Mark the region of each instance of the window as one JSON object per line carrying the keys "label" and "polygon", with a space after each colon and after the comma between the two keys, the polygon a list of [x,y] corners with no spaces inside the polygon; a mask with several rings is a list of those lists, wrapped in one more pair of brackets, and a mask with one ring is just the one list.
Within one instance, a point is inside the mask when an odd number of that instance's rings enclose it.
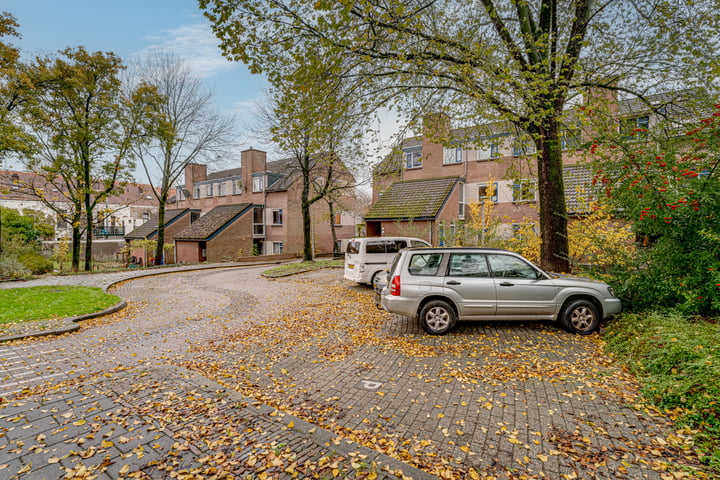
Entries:
{"label": "window", "polygon": [[495,142],[494,142],[478,147],[477,154],[477,160],[486,160],[499,157],[500,156],[499,149],[499,144]]}
{"label": "window", "polygon": [[222,196],[225,195],[225,185],[223,182],[219,182],[217,185],[217,194],[218,196]]}
{"label": "window", "polygon": [[257,176],[253,177],[253,192],[255,193],[264,191],[265,183],[265,179],[264,175],[262,176]]}
{"label": "window", "polygon": [[191,224],[197,221],[200,217],[200,212],[191,212],[190,215],[190,222]]}
{"label": "window", "polygon": [[242,181],[239,179],[232,181],[233,189],[233,194],[241,194],[242,192]]}
{"label": "window", "polygon": [[406,169],[421,168],[422,166],[422,148],[415,148],[413,149],[404,150],[404,154],[405,162]]}
{"label": "window", "polygon": [[513,192],[513,202],[530,202],[535,201],[535,182],[530,180],[523,180],[515,182],[512,186]]}
{"label": "window", "polygon": [[498,184],[499,183],[495,182],[491,184],[478,184],[478,200],[481,202],[488,200],[488,199],[494,203],[498,203]]}
{"label": "window", "polygon": [[525,138],[524,139],[516,138],[513,144],[513,150],[512,152],[513,156],[518,156],[531,154],[535,152],[535,147],[533,143],[529,140]]}
{"label": "window", "polygon": [[282,209],[272,209],[271,212],[271,224],[274,225],[282,225],[283,223],[283,213]]}
{"label": "window", "polygon": [[564,128],[560,133],[561,146],[563,150],[564,149],[577,148],[581,143],[582,137],[580,127]]}
{"label": "window", "polygon": [[150,216],[150,213],[148,212],[143,212],[142,214],[142,218],[145,222],[149,220]]}
{"label": "window", "polygon": [[492,270],[493,276],[497,278],[513,278],[536,279],[538,278],[538,271],[529,264],[518,258],[507,255],[491,254],[487,256]]}
{"label": "window", "polygon": [[342,225],[342,213],[336,213],[334,216],[334,225]]}
{"label": "window", "polygon": [[484,254],[453,254],[450,256],[449,267],[449,276],[476,277],[486,278],[490,276],[488,265]]}
{"label": "window", "polygon": [[461,182],[458,185],[458,215],[459,219],[464,219],[465,213],[465,184]]}
{"label": "window", "polygon": [[213,184],[211,183],[206,185],[206,196],[208,197],[212,197],[213,195]]}
{"label": "window", "polygon": [[283,254],[284,250],[284,242],[271,242],[272,254],[276,255],[280,255]]}
{"label": "window", "polygon": [[177,197],[178,201],[182,201],[185,200],[184,190],[184,186],[178,186],[176,190],[177,192]]}
{"label": "window", "polygon": [[196,199],[200,198],[200,186],[194,186],[193,189],[193,198]]}
{"label": "window", "polygon": [[647,134],[649,126],[649,116],[640,116],[638,117],[629,118],[621,120],[620,125],[620,133],[624,139],[639,138],[647,138]]}
{"label": "window", "polygon": [[366,245],[366,254],[374,254],[397,253],[403,248],[406,248],[407,244],[404,240],[399,240],[395,241],[389,240],[387,241],[383,240],[378,241],[368,241]]}
{"label": "window", "polygon": [[449,148],[444,148],[444,164],[450,164],[461,163],[463,160],[463,151],[461,147],[453,147]]}
{"label": "window", "polygon": [[408,271],[411,275],[426,276],[432,276],[437,275],[443,255],[440,253],[427,253],[425,254],[414,254],[411,258],[408,267]]}

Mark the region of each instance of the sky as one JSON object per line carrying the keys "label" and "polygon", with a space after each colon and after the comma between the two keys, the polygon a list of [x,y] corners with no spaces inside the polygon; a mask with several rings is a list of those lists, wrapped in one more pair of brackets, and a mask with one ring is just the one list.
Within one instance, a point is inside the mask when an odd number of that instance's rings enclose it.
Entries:
{"label": "sky", "polygon": [[210,28],[210,23],[204,17],[195,0],[2,0],[0,10],[11,13],[18,21],[21,38],[5,37],[5,41],[21,49],[21,60],[28,61],[38,55],[47,56],[69,47],[83,46],[89,51],[103,51],[112,52],[121,57],[126,64],[144,57],[156,50],[171,52],[191,66],[207,88],[213,91],[217,109],[235,115],[238,120],[238,151],[251,147],[270,150],[271,146],[263,144],[254,137],[249,127],[255,122],[252,113],[253,105],[264,98],[268,84],[263,76],[250,74],[243,63],[231,62],[223,58]]}

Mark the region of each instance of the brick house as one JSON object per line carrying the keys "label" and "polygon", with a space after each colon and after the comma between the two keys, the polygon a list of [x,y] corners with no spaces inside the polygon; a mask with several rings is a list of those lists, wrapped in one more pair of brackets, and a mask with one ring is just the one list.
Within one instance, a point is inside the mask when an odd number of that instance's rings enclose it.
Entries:
{"label": "brick house", "polygon": [[[260,150],[251,149],[241,152],[241,167],[209,173],[206,165],[190,164],[185,169],[184,184],[177,186],[176,208],[194,208],[203,211],[202,218],[218,206],[230,206],[251,205],[243,213],[248,217],[241,222],[247,230],[236,232],[243,241],[234,249],[249,254],[301,254],[303,242],[303,229],[300,201],[302,182],[296,170],[294,159],[268,161],[266,153]],[[330,219],[328,203],[322,201],[316,202],[311,208],[314,251],[316,255],[332,253],[336,247],[332,241],[330,222],[334,223],[337,239],[350,238],[355,234],[354,196],[352,189],[334,204],[335,215]],[[212,249],[220,243],[212,242],[206,245],[206,259],[219,257]],[[183,243],[190,239],[177,237],[183,241],[177,246],[179,258],[190,258],[179,249],[192,248]],[[347,172],[346,176],[351,184],[354,180]],[[246,245],[247,238],[251,242]]]}
{"label": "brick house", "polygon": [[[148,221],[158,210],[158,203],[150,185],[134,183],[129,183],[122,186],[122,192],[113,193],[96,207],[93,233],[95,237],[121,238]],[[34,189],[43,192],[48,201],[61,207],[70,203],[66,195],[66,189],[61,185],[51,185],[46,183],[43,177],[31,172],[15,171],[0,171],[0,206],[17,210],[32,209],[42,212],[52,219],[56,227],[55,238],[70,236],[71,226],[62,220],[57,213],[46,205],[30,192]]]}
{"label": "brick house", "polygon": [[[175,236],[187,228],[200,217],[200,210],[186,208],[184,209],[169,209],[165,211],[165,235],[166,243],[171,243]],[[156,240],[158,232],[158,214],[154,213],[147,222],[135,229],[124,237],[127,246],[135,240]],[[131,263],[142,265],[149,265],[148,258],[154,256],[154,250],[148,251],[143,248],[135,248],[130,251],[128,256],[132,259]]]}
{"label": "brick house", "polygon": [[[534,143],[508,126],[498,123],[453,130],[448,116],[441,113],[424,117],[423,134],[403,141],[397,154],[386,157],[373,171],[373,203],[365,217],[367,236],[410,235],[425,239],[436,246],[454,242],[455,234],[470,217],[468,206],[471,202],[493,201],[492,215],[501,219],[500,232],[507,237],[511,236],[523,225],[532,224],[537,232],[538,211],[537,168]],[[591,134],[571,113],[561,134],[566,202],[570,218],[584,214],[587,202],[580,198],[590,192],[592,177],[590,166],[585,163],[586,147]],[[618,101],[615,97],[601,103],[620,132],[637,128],[652,129],[658,120],[644,103],[636,101]],[[680,115],[687,92],[673,92],[649,97],[650,102]],[[599,99],[588,94],[586,105],[600,105]],[[421,201],[432,207],[419,213],[416,208]]]}
{"label": "brick house", "polygon": [[215,207],[185,229],[174,236],[176,263],[216,262],[234,260],[240,257],[250,254],[253,246],[253,212],[261,206],[247,203],[232,205],[221,205]]}

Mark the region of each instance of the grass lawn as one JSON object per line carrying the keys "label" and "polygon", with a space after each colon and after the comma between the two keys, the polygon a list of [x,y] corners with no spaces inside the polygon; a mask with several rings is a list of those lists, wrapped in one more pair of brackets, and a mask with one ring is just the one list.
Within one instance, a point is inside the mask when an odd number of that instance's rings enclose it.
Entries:
{"label": "grass lawn", "polygon": [[0,324],[13,323],[52,318],[72,317],[104,310],[120,301],[119,297],[104,292],[101,288],[73,286],[45,286],[25,288],[0,289]]}
{"label": "grass lawn", "polygon": [[283,265],[264,271],[263,275],[270,278],[299,273],[317,270],[329,267],[343,267],[344,263],[343,259],[338,260],[329,260],[307,261]]}

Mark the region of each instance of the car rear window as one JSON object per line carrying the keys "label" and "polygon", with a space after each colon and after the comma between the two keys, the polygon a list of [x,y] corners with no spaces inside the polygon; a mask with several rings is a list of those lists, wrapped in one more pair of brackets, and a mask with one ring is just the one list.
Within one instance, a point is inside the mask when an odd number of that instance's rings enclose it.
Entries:
{"label": "car rear window", "polygon": [[408,272],[412,275],[427,276],[436,276],[442,260],[442,253],[424,253],[422,254],[413,254],[411,257],[408,268]]}
{"label": "car rear window", "polygon": [[356,242],[348,242],[346,249],[346,253],[349,254],[358,254],[359,252],[360,246],[360,242],[354,241]]}

